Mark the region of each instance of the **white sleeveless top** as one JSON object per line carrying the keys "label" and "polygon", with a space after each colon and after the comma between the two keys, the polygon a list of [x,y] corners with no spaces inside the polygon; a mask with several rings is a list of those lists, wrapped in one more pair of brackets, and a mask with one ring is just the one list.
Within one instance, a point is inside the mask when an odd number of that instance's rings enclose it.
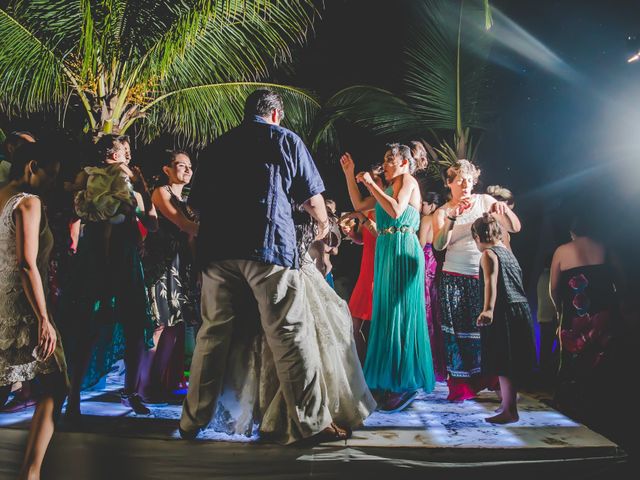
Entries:
{"label": "white sleeveless top", "polygon": [[497,201],[492,196],[485,194],[474,194],[471,199],[473,203],[472,207],[457,218],[452,231],[451,239],[447,248],[443,267],[443,271],[448,272],[475,276],[479,275],[479,265],[481,254],[476,245],[471,233],[471,226],[476,219],[481,217],[484,213],[489,211],[491,205]]}

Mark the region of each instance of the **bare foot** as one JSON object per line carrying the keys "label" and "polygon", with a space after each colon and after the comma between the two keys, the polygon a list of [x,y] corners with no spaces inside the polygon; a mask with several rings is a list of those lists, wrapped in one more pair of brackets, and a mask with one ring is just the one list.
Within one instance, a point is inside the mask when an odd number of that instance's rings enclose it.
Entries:
{"label": "bare foot", "polygon": [[498,407],[498,408],[493,411],[496,413],[501,413],[503,411],[503,407],[501,406]]}
{"label": "bare foot", "polygon": [[321,442],[339,441],[343,440],[344,441],[351,437],[351,431],[347,429],[343,428],[332,422],[330,425],[316,435],[315,439]]}
{"label": "bare foot", "polygon": [[494,416],[485,418],[485,422],[496,424],[505,424],[514,423],[519,420],[519,416],[517,412],[503,411]]}

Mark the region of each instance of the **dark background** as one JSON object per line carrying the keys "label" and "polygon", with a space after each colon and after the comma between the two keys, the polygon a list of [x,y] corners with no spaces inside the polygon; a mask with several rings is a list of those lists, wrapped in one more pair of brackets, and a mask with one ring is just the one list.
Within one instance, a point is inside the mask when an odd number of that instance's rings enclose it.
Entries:
{"label": "dark background", "polygon": [[[640,233],[640,221],[636,211],[640,205],[640,164],[637,157],[640,150],[640,64],[627,64],[633,46],[627,37],[640,33],[640,3],[633,1],[512,1],[491,1],[496,22],[500,21],[500,11],[537,41],[565,65],[559,74],[546,70],[532,57],[514,52],[495,43],[489,59],[494,117],[481,141],[478,162],[483,171],[480,188],[497,183],[512,189],[516,197],[516,210],[523,220],[523,231],[511,239],[523,267],[528,288],[532,290],[545,260],[558,244],[568,240],[568,222],[574,212],[587,212],[596,232],[621,258],[626,267],[631,289],[638,286],[634,273],[640,266],[637,243]],[[412,4],[419,0],[383,2],[333,0],[329,2],[313,38],[298,57],[292,83],[313,89],[324,100],[342,88],[356,84],[373,85],[395,91],[402,89],[403,59]],[[342,126],[340,138],[344,148],[352,152],[357,163],[364,165],[381,160],[386,138],[376,138],[360,130]],[[338,200],[339,210],[348,210],[349,203],[337,158],[317,158],[328,187],[328,195]]]}
{"label": "dark background", "polygon": [[[640,205],[640,167],[637,156],[640,151],[640,64],[626,64],[631,47],[626,37],[640,33],[640,3],[636,1],[532,0],[492,0],[497,23],[501,12],[531,36],[528,41],[537,40],[565,64],[570,76],[545,71],[535,59],[495,44],[489,59],[492,105],[495,115],[482,139],[477,162],[483,170],[480,188],[497,183],[512,189],[516,197],[516,211],[523,221],[523,231],[511,240],[523,267],[529,290],[533,286],[544,260],[559,242],[567,241],[567,221],[575,210],[585,210],[596,225],[598,234],[623,258],[632,287],[639,286],[634,274],[640,267],[637,243],[640,233],[637,210]],[[270,80],[308,88],[325,100],[342,88],[357,84],[373,85],[395,91],[401,89],[412,8],[421,0],[372,1],[368,0],[327,0],[324,12],[306,46],[298,50],[292,66],[276,72]],[[341,146],[352,153],[359,166],[382,160],[386,138],[377,138],[358,128],[340,125]],[[327,185],[327,195],[337,200],[339,212],[350,209],[338,158],[319,154],[316,159]],[[157,161],[165,147],[181,146],[168,135],[148,146],[135,144],[135,157],[149,176],[158,172]],[[55,130],[56,117],[24,119],[0,119],[0,126],[5,129],[30,129],[42,137]],[[61,134],[69,138],[66,169],[70,173],[87,154],[72,143],[73,131]],[[354,274],[358,255],[343,254],[336,264],[344,275]],[[66,130],[74,126],[71,116]]]}

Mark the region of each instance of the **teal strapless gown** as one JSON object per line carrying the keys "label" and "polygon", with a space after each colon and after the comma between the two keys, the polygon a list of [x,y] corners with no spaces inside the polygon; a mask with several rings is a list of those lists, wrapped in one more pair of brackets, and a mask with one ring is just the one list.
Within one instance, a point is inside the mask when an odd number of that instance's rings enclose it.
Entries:
{"label": "teal strapless gown", "polygon": [[417,237],[420,221],[419,211],[409,205],[398,219],[394,219],[378,204],[376,210],[376,219],[379,235],[377,239],[375,255],[373,309],[368,347],[364,371],[369,389],[401,392],[422,389],[429,393],[434,388],[435,378],[426,317],[424,282],[425,272],[424,254]]}

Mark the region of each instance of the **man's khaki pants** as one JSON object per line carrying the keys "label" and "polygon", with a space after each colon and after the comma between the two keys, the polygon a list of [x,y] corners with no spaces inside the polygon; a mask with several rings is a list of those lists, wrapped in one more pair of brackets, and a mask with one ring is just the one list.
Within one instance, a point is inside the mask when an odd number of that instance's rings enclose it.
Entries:
{"label": "man's khaki pants", "polygon": [[320,371],[320,359],[315,336],[310,329],[314,328],[312,321],[308,318],[305,294],[299,271],[276,265],[270,265],[248,260],[225,260],[210,263],[203,271],[202,284],[202,326],[199,331],[191,367],[189,390],[183,406],[180,427],[185,431],[194,431],[209,424],[213,416],[223,383],[227,358],[233,330],[247,328],[252,319],[243,317],[247,302],[257,302],[262,326],[269,346],[272,351],[282,394],[285,400],[290,420],[289,432],[296,440],[312,436],[331,424],[331,416],[326,404],[326,390]]}

